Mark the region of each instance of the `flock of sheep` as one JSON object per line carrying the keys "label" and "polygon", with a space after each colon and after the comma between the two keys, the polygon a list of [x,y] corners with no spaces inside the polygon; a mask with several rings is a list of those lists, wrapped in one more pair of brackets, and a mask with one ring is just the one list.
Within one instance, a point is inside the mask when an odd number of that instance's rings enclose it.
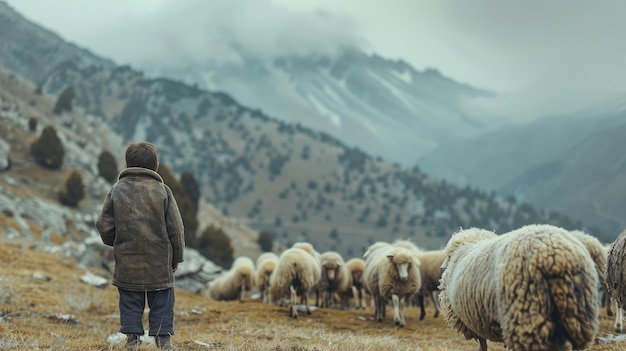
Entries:
{"label": "flock of sheep", "polygon": [[311,314],[309,299],[315,297],[315,305],[324,308],[364,308],[371,300],[375,308],[374,319],[379,322],[385,320],[387,306],[392,307],[394,324],[399,327],[406,326],[405,305],[418,303],[421,307],[420,320],[425,317],[424,297],[432,298],[436,318],[440,312],[448,326],[460,332],[468,339],[477,339],[482,351],[487,351],[487,340],[503,343],[510,350],[565,350],[584,349],[593,343],[599,327],[599,313],[602,297],[606,297],[607,314],[612,315],[612,306],[616,307],[615,331],[621,333],[623,312],[621,307],[626,305],[626,229],[610,247],[604,246],[595,238],[581,231],[570,231],[550,225],[528,225],[500,236],[491,231],[477,228],[465,229],[453,234],[443,250],[425,251],[409,241],[377,242],[368,247],[362,258],[352,258],[346,262],[336,251],[318,253],[310,243],[298,242],[280,254],[264,253],[254,263],[249,257],[238,257],[229,270],[209,284],[209,295],[216,300],[244,300],[245,294],[254,289],[260,291],[264,303],[287,304],[291,318],[298,318],[298,308]]}

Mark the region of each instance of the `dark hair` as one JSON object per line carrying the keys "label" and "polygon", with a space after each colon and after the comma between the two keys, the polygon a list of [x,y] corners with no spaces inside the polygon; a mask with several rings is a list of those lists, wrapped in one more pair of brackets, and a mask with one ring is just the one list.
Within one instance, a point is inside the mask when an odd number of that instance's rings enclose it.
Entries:
{"label": "dark hair", "polygon": [[125,157],[127,167],[140,167],[155,170],[157,166],[158,160],[158,152],[156,146],[148,142],[142,141],[129,144],[126,150]]}

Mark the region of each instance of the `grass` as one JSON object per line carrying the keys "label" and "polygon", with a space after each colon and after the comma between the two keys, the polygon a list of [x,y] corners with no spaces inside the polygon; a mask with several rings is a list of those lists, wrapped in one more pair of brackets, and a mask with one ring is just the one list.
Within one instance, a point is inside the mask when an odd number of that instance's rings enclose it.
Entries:
{"label": "grass", "polygon": [[[409,308],[407,312],[407,328],[395,328],[389,315],[383,324],[372,321],[373,309],[352,310],[316,309],[311,315],[301,314],[298,320],[290,320],[286,307],[263,304],[257,301],[235,302],[215,302],[205,295],[176,290],[175,325],[176,334],[172,340],[179,350],[288,351],[356,350],[373,351],[432,350],[448,351],[479,350],[476,341],[467,340],[444,324],[441,318],[433,318],[433,310],[429,308],[427,318],[422,321],[417,320],[418,308]],[[124,343],[108,343],[107,338],[116,333],[119,327],[117,303],[117,290],[112,286],[98,288],[82,283],[79,278],[85,272],[76,267],[74,260],[43,252],[39,243],[17,239],[8,239],[0,234],[0,350],[124,350]],[[612,321],[602,310],[600,337],[612,331]],[[626,343],[605,345],[595,344],[589,350],[623,350]],[[504,351],[502,344],[489,343],[489,351]],[[153,343],[144,343],[139,350],[156,350]],[[104,271],[94,269],[92,273],[105,275]]]}

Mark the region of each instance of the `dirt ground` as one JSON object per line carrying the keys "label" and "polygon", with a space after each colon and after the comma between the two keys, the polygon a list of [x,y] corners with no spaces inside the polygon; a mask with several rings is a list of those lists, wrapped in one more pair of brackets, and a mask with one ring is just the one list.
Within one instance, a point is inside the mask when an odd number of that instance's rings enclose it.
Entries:
{"label": "dirt ground", "polygon": [[[243,303],[235,302],[215,302],[205,295],[176,290],[175,333],[172,340],[179,350],[269,350],[273,351],[360,350],[380,351],[385,350],[479,350],[478,343],[462,336],[445,325],[441,318],[433,318],[434,310],[429,307],[425,320],[418,321],[419,309],[411,306],[407,311],[407,327],[394,328],[390,310],[385,321],[381,323],[373,321],[373,307],[361,310],[316,309],[309,316],[302,312],[297,320],[289,319],[287,307],[263,304],[259,301],[249,299]],[[77,268],[73,259],[60,257],[56,254],[42,252],[39,243],[8,238],[0,234],[0,350],[124,350],[124,342],[112,342],[119,327],[117,304],[117,290],[110,284],[101,289],[84,283],[80,280],[85,271]],[[598,342],[612,336],[612,322],[603,309]],[[608,344],[594,344],[589,350],[626,350],[626,342]],[[505,350],[501,343],[489,343],[489,351]],[[145,350],[157,349],[150,339],[139,348]],[[106,271],[92,270],[94,274],[106,276]]]}

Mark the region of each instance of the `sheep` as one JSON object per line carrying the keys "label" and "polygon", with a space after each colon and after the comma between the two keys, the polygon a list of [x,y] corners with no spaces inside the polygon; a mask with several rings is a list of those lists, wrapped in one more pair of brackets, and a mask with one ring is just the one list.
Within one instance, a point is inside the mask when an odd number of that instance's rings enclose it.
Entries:
{"label": "sheep", "polygon": [[446,258],[446,254],[443,250],[431,251],[424,251],[409,240],[397,240],[393,242],[394,246],[404,247],[411,250],[416,253],[417,257],[421,263],[420,271],[422,283],[419,293],[417,294],[418,302],[421,310],[419,320],[423,320],[425,316],[424,296],[430,296],[433,302],[435,313],[434,317],[438,317],[440,310],[437,297],[439,281],[441,277],[441,265]]}
{"label": "sheep", "polygon": [[243,256],[239,256],[234,260],[230,269],[225,273],[211,282],[209,293],[214,300],[223,301],[221,300],[229,301],[239,299],[243,304],[246,291],[249,291],[254,284],[254,271],[255,273],[254,263],[249,257]]}
{"label": "sheep", "polygon": [[365,290],[362,277],[364,272],[365,262],[362,258],[352,258],[346,262],[346,266],[350,273],[351,279],[352,293],[352,297],[359,302],[355,304],[357,309],[361,308],[365,309],[366,305],[366,301]]}
{"label": "sheep", "polygon": [[[316,251],[311,243],[305,242],[297,242],[292,245],[292,248],[299,248],[307,252],[314,257],[317,261],[319,265],[321,265],[319,252]],[[315,294],[316,298],[315,306],[319,308],[319,300],[320,294],[322,287],[318,285],[318,286],[313,287],[312,290]],[[300,302],[303,303],[303,301]]]}
{"label": "sheep", "polygon": [[[608,251],[606,248],[597,238],[579,230],[574,230],[569,232],[579,240],[586,248],[590,254],[601,282],[601,290],[605,292],[607,291],[606,284],[604,277],[605,269],[608,255]],[[610,302],[606,304],[607,314],[612,317],[613,314]],[[608,294],[604,293],[605,297]]]}
{"label": "sheep", "polygon": [[607,263],[608,253],[610,249],[610,244],[608,247],[602,244],[597,238],[579,230],[573,230],[570,233],[582,242],[589,252],[593,260],[601,282],[601,289],[603,292],[603,305],[606,305],[606,312],[608,316],[613,316],[613,307],[615,304],[616,315],[615,313],[614,328],[617,333],[622,333],[622,311],[615,300],[609,296],[607,284],[605,278],[605,271]]}
{"label": "sheep", "polygon": [[551,349],[564,350],[583,349],[592,343],[598,330],[598,302],[597,295],[599,279],[590,255],[584,246],[564,229],[549,225],[528,225],[497,237],[494,232],[476,228],[459,231],[452,236],[445,248],[447,257],[442,266],[443,272],[440,284],[439,300],[444,321],[453,329],[462,332],[467,339],[478,339],[481,351],[487,351],[487,340],[503,342],[506,348],[512,350],[542,350]]}
{"label": "sheep", "polygon": [[296,307],[296,300],[298,295],[300,295],[305,306],[307,314],[312,314],[308,302],[308,294],[313,287],[319,282],[321,275],[321,267],[318,260],[308,252],[299,248],[290,248],[281,253],[276,267],[270,277],[270,292],[275,296],[283,296],[288,293],[290,297],[289,302],[290,306],[289,309],[290,317],[295,319],[299,317]]}
{"label": "sheep", "polygon": [[334,251],[323,252],[320,256],[321,272],[321,277],[319,287],[323,297],[322,300],[322,307],[330,307],[333,294],[336,293],[342,294],[343,293],[351,288],[351,280],[350,274],[342,257],[340,254]]}
{"label": "sheep", "polygon": [[407,297],[417,294],[421,286],[420,263],[414,252],[406,248],[376,242],[366,253],[364,276],[366,287],[373,297],[375,302],[375,319],[380,322],[384,320],[386,303],[391,298],[394,310],[394,325],[402,327],[407,326],[404,311],[405,302]]}
{"label": "sheep", "polygon": [[421,262],[421,266],[420,270],[422,282],[421,288],[418,294],[418,301],[421,310],[419,320],[423,320],[426,314],[424,303],[424,296],[430,296],[432,300],[435,311],[434,318],[438,317],[440,313],[440,308],[438,298],[439,289],[438,288],[442,273],[441,266],[446,258],[447,256],[445,250],[435,250],[431,251],[425,251],[418,253],[418,258]]}
{"label": "sheep", "polygon": [[272,303],[271,294],[268,293],[269,279],[271,274],[275,269],[278,262],[278,257],[275,253],[269,252],[265,252],[258,257],[256,261],[256,267],[255,280],[257,289],[261,292],[262,298],[263,303],[270,304]]}
{"label": "sheep", "polygon": [[622,321],[623,311],[622,307],[625,306],[626,300],[626,269],[624,269],[626,262],[626,229],[624,229],[610,246],[607,257],[607,263],[605,269],[605,280],[609,298],[614,300],[616,304],[616,317],[614,325],[615,331],[621,333],[622,329]]}

